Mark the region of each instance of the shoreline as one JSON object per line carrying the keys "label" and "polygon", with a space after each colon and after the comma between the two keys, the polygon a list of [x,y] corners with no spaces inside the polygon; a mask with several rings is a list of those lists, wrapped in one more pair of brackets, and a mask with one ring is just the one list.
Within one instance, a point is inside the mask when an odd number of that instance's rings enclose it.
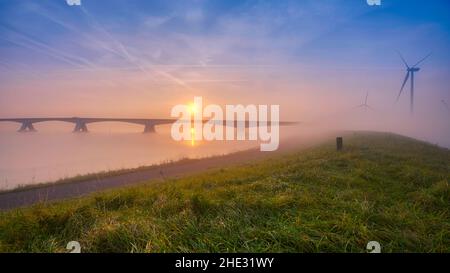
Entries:
{"label": "shoreline", "polygon": [[[139,167],[132,169],[113,170],[108,172],[102,172],[82,175],[50,182],[20,187],[4,191],[0,191],[0,211],[2,211],[29,206],[39,203],[47,203],[60,200],[79,197],[104,190],[147,183],[154,183],[202,172],[210,170],[234,166],[242,164],[255,162],[275,156],[290,150],[293,146],[293,142],[289,142],[284,145],[280,145],[280,149],[275,152],[268,153],[259,151],[259,148],[254,148],[222,155],[190,159],[186,158],[165,163]],[[311,145],[299,145],[297,141],[295,147],[302,150],[302,146],[308,147]]]}
{"label": "shoreline", "polygon": [[140,172],[176,165],[185,164],[191,162],[219,157],[227,156],[232,154],[246,152],[253,150],[253,149],[244,150],[230,153],[226,154],[220,154],[196,158],[191,158],[185,157],[175,160],[171,160],[163,161],[159,163],[155,163],[150,165],[144,165],[132,168],[125,168],[109,170],[102,170],[95,172],[91,172],[83,174],[78,174],[73,176],[62,178],[56,180],[43,182],[39,182],[34,184],[20,184],[14,188],[8,189],[0,190],[0,195],[5,194],[30,190],[54,186],[58,185],[74,183],[83,182],[87,180],[95,180],[117,176],[123,175],[131,173]]}
{"label": "shoreline", "polygon": [[0,191],[0,211],[2,211],[29,206],[39,203],[47,203],[60,200],[79,197],[104,190],[147,183],[154,183],[202,172],[214,169],[229,167],[247,163],[251,163],[279,155],[296,150],[303,150],[325,142],[331,139],[331,134],[307,140],[305,139],[287,139],[285,143],[281,144],[278,150],[273,152],[261,152],[258,148],[254,148],[223,155],[217,155],[195,159],[182,159],[175,161],[130,169],[115,170],[108,172],[101,172],[77,176],[52,182],[19,187],[14,189],[4,191]]}
{"label": "shoreline", "polygon": [[32,205],[38,203],[44,203],[82,196],[95,192],[115,188],[133,185],[148,182],[156,182],[205,171],[211,169],[231,166],[251,160],[266,158],[258,149],[250,149],[224,155],[220,155],[195,159],[181,159],[176,161],[129,169],[116,170],[108,172],[102,172],[77,176],[52,182],[26,186],[0,192],[0,210],[7,210]]}

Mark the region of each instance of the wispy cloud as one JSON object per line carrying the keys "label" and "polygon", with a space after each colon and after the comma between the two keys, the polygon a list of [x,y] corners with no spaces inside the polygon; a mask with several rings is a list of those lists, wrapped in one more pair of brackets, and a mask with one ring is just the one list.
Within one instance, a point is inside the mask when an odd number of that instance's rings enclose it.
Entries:
{"label": "wispy cloud", "polygon": [[[335,0],[325,1],[306,0],[300,1],[110,1],[107,10],[100,1],[85,1],[81,7],[71,7],[55,1],[35,2],[6,0],[12,8],[3,10],[6,16],[0,17],[0,58],[10,64],[21,63],[37,70],[43,69],[48,79],[39,83],[52,90],[63,77],[67,86],[79,91],[80,86],[87,89],[98,82],[105,84],[88,97],[102,100],[105,94],[120,101],[128,91],[140,95],[130,100],[139,105],[141,99],[168,100],[187,94],[207,94],[216,98],[228,99],[234,97],[245,99],[251,98],[258,91],[257,99],[266,100],[274,99],[289,106],[295,105],[291,97],[306,101],[323,99],[337,90],[342,94],[342,104],[346,103],[347,95],[359,96],[360,87],[368,84],[386,94],[398,92],[397,74],[403,73],[393,50],[399,47],[409,56],[422,55],[432,43],[437,57],[431,60],[426,72],[433,73],[433,82],[429,84],[429,95],[446,96],[449,70],[444,65],[442,71],[436,72],[436,64],[450,61],[448,22],[441,22],[432,15],[416,22],[418,8],[398,15],[398,3],[375,10],[360,1],[349,3]],[[23,83],[10,76],[16,72],[3,66],[0,77],[11,79],[2,88],[4,95]],[[69,97],[76,91],[65,91]],[[418,1],[410,1],[412,6]]]}

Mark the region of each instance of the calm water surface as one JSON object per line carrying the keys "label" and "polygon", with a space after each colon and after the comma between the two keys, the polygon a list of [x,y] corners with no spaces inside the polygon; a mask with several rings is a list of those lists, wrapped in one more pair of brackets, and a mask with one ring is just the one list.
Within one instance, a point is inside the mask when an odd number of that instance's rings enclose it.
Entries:
{"label": "calm water surface", "polygon": [[161,126],[156,134],[144,134],[140,132],[142,128],[131,127],[120,130],[114,130],[110,128],[95,128],[88,133],[71,133],[71,128],[60,129],[55,131],[50,128],[38,128],[38,132],[28,133],[18,133],[15,127],[0,131],[0,189],[10,189],[18,186],[50,181],[82,174],[126,168],[131,168],[160,163],[170,160],[177,160],[183,158],[197,158],[225,154],[258,146],[258,143],[245,141],[221,142],[207,142],[197,143],[173,141],[170,135],[169,127]]}

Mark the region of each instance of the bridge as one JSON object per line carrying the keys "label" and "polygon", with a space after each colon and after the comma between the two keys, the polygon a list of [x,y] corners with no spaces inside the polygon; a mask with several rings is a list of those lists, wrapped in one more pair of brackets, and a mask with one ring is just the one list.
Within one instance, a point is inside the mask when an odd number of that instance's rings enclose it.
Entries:
{"label": "bridge", "polygon": [[[177,119],[145,119],[123,118],[88,118],[72,117],[70,118],[4,118],[0,119],[0,122],[11,122],[20,123],[21,125],[18,131],[21,132],[35,132],[36,130],[34,124],[38,123],[55,121],[72,123],[74,124],[74,128],[73,132],[78,133],[88,132],[87,124],[93,123],[104,122],[120,122],[143,125],[144,127],[144,133],[154,133],[157,125],[171,124],[177,121]],[[298,124],[298,122],[283,122],[279,122],[279,126],[288,126]],[[220,120],[221,121],[213,121],[217,124],[228,126],[229,122]],[[245,126],[247,129],[250,125],[249,121],[245,121]],[[237,127],[237,122],[233,121],[234,127]],[[203,120],[203,123],[210,121],[208,120]]]}
{"label": "bridge", "polygon": [[170,124],[176,121],[175,119],[144,119],[122,118],[88,118],[73,117],[69,118],[6,118],[0,119],[0,122],[14,122],[22,124],[18,131],[21,132],[32,132],[36,131],[34,124],[38,123],[54,121],[73,123],[74,124],[74,128],[73,132],[88,132],[87,124],[93,123],[104,122],[123,122],[127,123],[143,125],[144,127],[144,133],[154,133],[156,125]]}

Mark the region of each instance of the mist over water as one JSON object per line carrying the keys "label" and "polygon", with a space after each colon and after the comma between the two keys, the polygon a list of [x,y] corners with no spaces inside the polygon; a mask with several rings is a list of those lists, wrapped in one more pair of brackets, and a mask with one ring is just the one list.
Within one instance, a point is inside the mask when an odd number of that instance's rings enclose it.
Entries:
{"label": "mist over water", "polygon": [[[187,158],[199,158],[217,155],[221,155],[252,148],[259,148],[260,143],[256,141],[205,141],[192,143],[188,141],[177,142],[171,139],[170,125],[158,126],[156,134],[143,134],[141,126],[112,123],[102,123],[89,125],[90,133],[72,133],[72,125],[58,122],[36,124],[37,132],[27,133],[17,133],[18,124],[8,123],[0,124],[0,189],[11,189],[20,186],[52,181],[84,174],[157,164]],[[293,127],[281,127],[280,132],[280,145],[289,140],[295,139],[300,145],[336,136],[340,131],[349,130],[379,131],[396,133],[416,138],[443,147],[450,148],[450,122],[443,117],[446,113],[433,114],[420,112],[412,116],[406,113],[397,113],[379,110],[367,111],[360,109],[351,109],[333,114],[328,113],[315,120],[300,121],[300,125]]]}
{"label": "mist over water", "polygon": [[10,189],[22,185],[27,185],[58,180],[79,175],[97,172],[152,165],[185,158],[198,158],[225,154],[247,149],[258,147],[259,143],[247,141],[215,142],[198,142],[193,144],[189,141],[177,142],[172,140],[168,126],[159,127],[156,134],[143,134],[140,127],[117,126],[108,128],[104,125],[93,126],[90,133],[72,133],[70,129],[63,125],[60,129],[54,126],[47,126],[43,124],[37,126],[37,132],[27,133],[16,133],[17,126],[1,126],[0,135],[0,189]]}

